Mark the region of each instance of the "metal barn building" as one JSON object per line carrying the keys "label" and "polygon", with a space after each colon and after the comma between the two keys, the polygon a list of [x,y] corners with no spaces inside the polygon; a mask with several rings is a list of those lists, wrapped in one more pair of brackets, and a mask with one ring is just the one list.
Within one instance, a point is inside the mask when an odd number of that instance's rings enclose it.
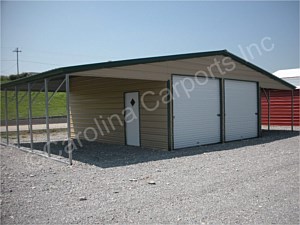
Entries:
{"label": "metal barn building", "polygon": [[[46,106],[45,112],[47,131],[48,154],[51,154],[48,118],[48,92],[65,91],[67,105],[69,153],[70,163],[72,163],[72,156],[71,145],[72,139],[85,139],[89,141],[95,141],[169,150],[194,146],[225,142],[249,138],[259,137],[261,133],[260,89],[276,89],[292,91],[295,87],[264,70],[232,54],[225,50],[217,51],[135,59],[59,68],[1,85],[3,91],[16,91],[16,106],[18,110],[18,91],[27,91],[29,98],[29,111],[31,112],[31,91],[44,91]],[[31,118],[32,113],[29,114],[30,133],[32,133]],[[18,114],[16,123],[18,128]],[[18,137],[18,147],[20,142]]]}

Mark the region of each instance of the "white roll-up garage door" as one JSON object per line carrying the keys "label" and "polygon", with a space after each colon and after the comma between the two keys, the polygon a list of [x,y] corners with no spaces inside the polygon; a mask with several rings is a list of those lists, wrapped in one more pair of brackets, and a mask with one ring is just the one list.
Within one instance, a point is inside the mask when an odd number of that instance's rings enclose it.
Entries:
{"label": "white roll-up garage door", "polygon": [[258,107],[257,86],[257,82],[253,82],[230,80],[225,80],[224,86],[225,92],[225,141],[239,140],[241,139],[257,137],[258,135]]}
{"label": "white roll-up garage door", "polygon": [[197,78],[193,77],[181,76],[173,76],[173,115],[174,145],[174,149],[220,142],[220,84],[219,79]]}

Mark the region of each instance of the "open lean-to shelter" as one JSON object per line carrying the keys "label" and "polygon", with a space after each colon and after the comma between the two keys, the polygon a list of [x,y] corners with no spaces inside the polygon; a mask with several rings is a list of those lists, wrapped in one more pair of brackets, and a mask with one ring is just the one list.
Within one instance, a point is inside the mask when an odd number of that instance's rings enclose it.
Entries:
{"label": "open lean-to shelter", "polygon": [[[295,87],[279,78],[225,50],[217,51],[135,59],[74,66],[56,69],[18,80],[3,84],[1,88],[4,92],[15,91],[16,95],[17,120],[16,124],[18,128],[18,91],[27,91],[29,98],[29,121],[30,133],[32,133],[31,114],[32,116],[31,97],[31,91],[40,91],[45,92],[46,107],[45,112],[47,132],[48,154],[51,153],[50,145],[48,105],[48,92],[65,91],[66,95],[69,153],[70,163],[72,163],[71,143],[73,138],[125,145],[129,145],[168,150],[259,137],[261,133],[260,88],[294,91]],[[20,146],[19,132],[17,128],[17,145]],[[31,148],[33,142],[31,137]]]}
{"label": "open lean-to shelter", "polygon": [[269,130],[271,126],[280,126],[285,127],[296,126],[300,126],[300,68],[296,69],[288,69],[276,71],[274,75],[280,78],[285,81],[290,83],[296,86],[296,88],[293,92],[286,90],[268,89],[264,89],[261,95],[262,117],[262,125],[267,125]]}

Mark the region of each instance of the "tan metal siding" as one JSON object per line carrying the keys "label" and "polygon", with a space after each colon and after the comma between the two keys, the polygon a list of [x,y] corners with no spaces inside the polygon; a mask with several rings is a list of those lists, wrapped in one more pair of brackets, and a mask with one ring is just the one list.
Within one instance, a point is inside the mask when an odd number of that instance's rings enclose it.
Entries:
{"label": "tan metal siding", "polygon": [[[166,88],[166,82],[160,81],[133,80],[125,79],[103,78],[93,77],[72,77],[70,85],[70,96],[71,118],[72,135],[73,139],[77,133],[82,140],[85,132],[89,140],[95,137],[94,128],[97,132],[97,140],[106,143],[125,144],[124,117],[121,112],[124,108],[124,92],[139,91],[141,100],[143,94],[147,91],[153,91],[156,95],[146,95],[144,101],[147,107],[153,107],[158,101],[159,107],[154,111],[148,111],[144,108],[142,103],[140,103],[140,124],[141,146],[143,147],[163,149],[168,150],[168,144],[167,111],[167,106],[162,102],[162,98],[159,94],[162,89]],[[112,120],[113,127],[107,119],[113,115],[117,115],[121,119],[121,123],[115,116]],[[96,124],[95,119],[97,120],[104,135],[102,135]],[[109,133],[105,128],[105,123],[108,127]],[[102,119],[98,118],[102,115]]]}

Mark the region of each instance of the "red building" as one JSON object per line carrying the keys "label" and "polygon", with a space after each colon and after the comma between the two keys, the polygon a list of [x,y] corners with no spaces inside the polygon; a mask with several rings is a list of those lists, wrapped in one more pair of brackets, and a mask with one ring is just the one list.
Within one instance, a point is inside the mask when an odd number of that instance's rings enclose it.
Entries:
{"label": "red building", "polygon": [[269,120],[271,126],[292,126],[292,122],[294,126],[300,126],[300,118],[299,120],[300,114],[300,69],[292,69],[288,70],[280,70],[274,73],[278,77],[298,87],[293,91],[280,90],[268,89],[261,89],[261,99],[262,125],[268,125]]}

